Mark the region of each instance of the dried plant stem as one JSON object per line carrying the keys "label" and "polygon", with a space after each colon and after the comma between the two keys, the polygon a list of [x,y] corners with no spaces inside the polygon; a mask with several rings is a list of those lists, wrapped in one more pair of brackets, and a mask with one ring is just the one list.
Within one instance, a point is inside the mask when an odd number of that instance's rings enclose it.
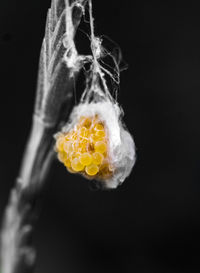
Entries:
{"label": "dried plant stem", "polygon": [[[71,105],[72,92],[78,69],[74,70],[71,59],[76,52],[74,44],[74,35],[81,18],[83,1],[81,0],[72,1],[71,6],[68,0],[52,0],[51,8],[48,13],[45,36],[42,47],[41,53],[38,82],[35,110],[34,112],[32,129],[22,163],[20,174],[15,187],[12,191],[5,215],[2,228],[0,249],[1,253],[0,269],[1,273],[32,273],[35,263],[35,252],[32,247],[31,242],[31,238],[35,216],[35,205],[37,197],[43,186],[54,155],[53,150],[53,135],[63,121],[67,116],[66,107]],[[69,55],[66,59],[65,53]]]}

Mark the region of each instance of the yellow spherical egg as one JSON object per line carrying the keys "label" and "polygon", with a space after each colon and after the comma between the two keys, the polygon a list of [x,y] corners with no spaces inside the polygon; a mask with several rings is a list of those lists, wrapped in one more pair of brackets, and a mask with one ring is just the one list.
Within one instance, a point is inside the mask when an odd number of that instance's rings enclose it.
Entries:
{"label": "yellow spherical egg", "polygon": [[75,158],[78,157],[77,154],[77,152],[71,152],[70,156],[69,154],[69,158],[71,161]]}
{"label": "yellow spherical egg", "polygon": [[95,143],[95,147],[93,148],[95,148],[95,152],[98,152],[103,154],[107,149],[106,144],[104,141],[99,141]]}
{"label": "yellow spherical egg", "polygon": [[81,125],[87,128],[91,128],[90,127],[92,123],[91,119],[88,117],[87,117],[83,118],[83,120],[81,121]]}
{"label": "yellow spherical egg", "polygon": [[73,174],[77,172],[75,171],[70,167],[67,167],[68,172],[72,173]]}
{"label": "yellow spherical egg", "polygon": [[65,138],[63,137],[59,137],[56,142],[56,147],[57,151],[62,152],[64,150]]}
{"label": "yellow spherical egg", "polygon": [[66,158],[64,161],[64,165],[69,168],[70,166],[71,168],[71,162],[69,158]]}
{"label": "yellow spherical egg", "polygon": [[97,115],[96,115],[92,117],[92,121],[93,127],[99,120]]}
{"label": "yellow spherical egg", "polygon": [[85,170],[86,172],[89,176],[93,176],[97,174],[99,170],[98,166],[94,164],[90,164],[92,165],[86,166]]}
{"label": "yellow spherical egg", "polygon": [[105,137],[105,131],[101,130],[97,131],[96,131],[95,135],[99,138],[100,138],[100,139]]}
{"label": "yellow spherical egg", "polygon": [[101,177],[105,179],[111,176],[113,173],[110,169],[110,166],[108,161],[106,160],[105,159],[103,163],[100,167],[99,173],[100,177]]}
{"label": "yellow spherical egg", "polygon": [[91,134],[90,137],[90,141],[94,143],[100,140],[102,139],[99,139],[98,135],[97,137],[96,134]]}
{"label": "yellow spherical egg", "polygon": [[104,158],[102,154],[98,152],[96,152],[92,155],[93,159],[92,161],[95,165],[99,165],[103,162],[103,158]]}
{"label": "yellow spherical egg", "polygon": [[87,141],[80,141],[78,146],[78,150],[81,154],[82,153],[86,152],[87,145]]}
{"label": "yellow spherical egg", "polygon": [[78,124],[81,124],[85,119],[84,115],[83,117],[82,115],[79,119]]}
{"label": "yellow spherical egg", "polygon": [[94,127],[95,130],[99,131],[103,131],[104,130],[104,126],[100,123],[97,123]]}
{"label": "yellow spherical egg", "polygon": [[87,166],[91,164],[92,162],[92,156],[88,153],[84,153],[82,154],[81,154],[79,158],[82,165]]}
{"label": "yellow spherical egg", "polygon": [[64,151],[68,154],[69,154],[73,151],[72,142],[70,141],[66,141],[63,146]]}
{"label": "yellow spherical egg", "polygon": [[62,162],[64,162],[67,158],[67,157],[66,153],[63,152],[59,152],[57,156],[59,161]]}
{"label": "yellow spherical egg", "polygon": [[71,166],[74,171],[78,172],[83,170],[84,169],[84,165],[82,165],[79,159],[80,158],[75,157],[77,158],[74,158],[71,162]]}
{"label": "yellow spherical egg", "polygon": [[79,141],[74,141],[72,145],[73,150],[74,152],[78,152],[79,150],[79,143],[80,145]]}
{"label": "yellow spherical egg", "polygon": [[68,134],[66,134],[64,138],[65,138],[65,141],[70,141],[70,135]]}
{"label": "yellow spherical egg", "polygon": [[66,141],[70,141],[72,137],[73,133],[73,131],[68,132],[65,136],[65,139]]}
{"label": "yellow spherical egg", "polygon": [[89,137],[88,136],[89,132],[87,128],[85,127],[81,127],[79,130],[79,131],[78,135],[83,138]]}

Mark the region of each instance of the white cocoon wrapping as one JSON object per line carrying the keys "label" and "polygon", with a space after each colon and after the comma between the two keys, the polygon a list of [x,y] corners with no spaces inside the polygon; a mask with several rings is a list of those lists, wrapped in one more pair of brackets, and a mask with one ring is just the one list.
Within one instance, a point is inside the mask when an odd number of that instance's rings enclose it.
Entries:
{"label": "white cocoon wrapping", "polygon": [[62,132],[68,132],[74,128],[78,122],[81,116],[90,117],[98,115],[101,121],[104,122],[107,135],[108,139],[108,151],[111,163],[114,167],[114,175],[110,178],[101,182],[105,183],[105,188],[115,188],[125,180],[129,175],[135,163],[135,145],[132,137],[128,131],[124,127],[120,119],[122,111],[119,107],[117,103],[113,103],[108,100],[100,102],[93,102],[89,103],[87,102],[81,103],[77,106],[75,106],[70,116],[69,122],[63,127]]}

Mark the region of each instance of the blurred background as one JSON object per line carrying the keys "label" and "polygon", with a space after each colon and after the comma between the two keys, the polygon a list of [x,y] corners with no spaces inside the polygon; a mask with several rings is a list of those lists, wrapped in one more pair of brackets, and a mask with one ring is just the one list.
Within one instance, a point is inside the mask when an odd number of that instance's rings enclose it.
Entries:
{"label": "blurred background", "polygon": [[[35,273],[112,273],[184,272],[193,273],[200,272],[200,238],[199,234],[200,224],[200,104],[200,25],[199,10],[200,6],[198,1],[127,1],[104,0],[93,1],[96,30],[97,35],[105,34],[120,45],[124,59],[129,65],[129,69],[121,74],[121,89],[119,95],[119,102],[125,111],[125,122],[135,140],[137,149],[137,163],[129,179],[115,191],[101,191],[92,189],[84,178],[67,173],[62,165],[55,161],[51,169],[48,186],[42,194],[40,216],[35,229],[34,238],[38,256]],[[50,5],[50,0],[9,1],[0,0],[0,47],[1,89],[0,110],[1,146],[0,169],[0,215],[1,219],[12,187],[18,172],[25,144],[30,130],[36,85],[39,54],[43,37],[47,10]]]}

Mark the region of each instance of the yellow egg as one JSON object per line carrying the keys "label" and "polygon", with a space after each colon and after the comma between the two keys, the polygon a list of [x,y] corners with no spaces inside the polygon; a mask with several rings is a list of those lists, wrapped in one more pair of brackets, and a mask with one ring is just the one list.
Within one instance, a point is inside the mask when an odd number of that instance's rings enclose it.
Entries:
{"label": "yellow egg", "polygon": [[83,138],[89,137],[88,136],[89,132],[87,128],[85,127],[81,127],[79,131],[79,134],[78,135]]}
{"label": "yellow egg", "polygon": [[73,141],[72,146],[74,152],[78,152],[79,148],[79,142],[77,141]]}
{"label": "yellow egg", "polygon": [[83,116],[82,115],[79,119],[79,120],[78,124],[82,123],[84,121],[85,117]]}
{"label": "yellow egg", "polygon": [[65,141],[70,141],[70,134],[66,134],[64,138],[65,138]]}
{"label": "yellow egg", "polygon": [[106,144],[104,141],[98,141],[97,143],[96,141],[94,148],[95,148],[95,152],[98,152],[103,154],[107,149]]}
{"label": "yellow egg", "polygon": [[67,170],[71,173],[73,174],[77,172],[75,171],[70,167],[67,167]]}
{"label": "yellow egg", "polygon": [[100,139],[105,137],[105,131],[101,130],[97,131],[96,131],[95,135],[99,138],[100,138]]}
{"label": "yellow egg", "polygon": [[56,142],[56,149],[61,152],[62,150],[63,152],[64,148],[65,138],[63,137],[59,137]]}
{"label": "yellow egg", "polygon": [[86,142],[84,141],[80,141],[78,146],[78,150],[81,154],[82,153],[86,152],[87,144],[87,140]]}
{"label": "yellow egg", "polygon": [[94,164],[90,164],[92,165],[86,166],[85,170],[86,172],[89,176],[93,176],[97,174],[99,170],[98,166]]}
{"label": "yellow egg", "polygon": [[77,132],[73,131],[71,138],[72,140],[76,140],[78,135],[77,136]]}
{"label": "yellow egg", "polygon": [[78,172],[83,170],[84,168],[84,167],[81,163],[79,159],[80,158],[74,158],[71,163],[71,166],[74,171]]}
{"label": "yellow egg", "polygon": [[65,136],[65,140],[67,141],[71,140],[73,133],[73,131],[68,132]]}
{"label": "yellow egg", "polygon": [[94,143],[100,140],[102,139],[99,139],[98,135],[97,137],[96,134],[91,134],[90,137],[90,141]]}
{"label": "yellow egg", "polygon": [[63,148],[66,153],[69,154],[73,151],[72,142],[70,141],[68,141],[64,143]]}
{"label": "yellow egg", "polygon": [[102,154],[98,152],[96,152],[92,155],[93,159],[92,162],[97,165],[99,165],[103,162],[103,158],[104,158]]}
{"label": "yellow egg", "polygon": [[103,131],[104,130],[104,126],[102,124],[98,123],[94,126],[95,131],[96,130],[99,131]]}
{"label": "yellow egg", "polygon": [[57,156],[59,161],[62,162],[64,162],[67,158],[67,157],[66,153],[63,152],[59,152]]}
{"label": "yellow egg", "polygon": [[111,177],[113,173],[114,172],[110,170],[110,166],[107,160],[104,160],[103,164],[100,166],[99,174],[100,176],[101,177],[105,179]]}
{"label": "yellow egg", "polygon": [[87,117],[83,118],[83,120],[81,121],[81,125],[87,128],[91,128],[90,127],[92,123],[91,119],[88,117]]}
{"label": "yellow egg", "polygon": [[96,115],[92,118],[92,122],[93,126],[99,121],[98,116]]}
{"label": "yellow egg", "polygon": [[64,165],[69,168],[70,166],[71,168],[71,162],[69,158],[66,158],[64,161]]}
{"label": "yellow egg", "polygon": [[78,158],[80,154],[80,153],[74,151],[70,153],[69,158],[72,162],[74,158]]}
{"label": "yellow egg", "polygon": [[81,154],[79,158],[82,165],[87,166],[91,164],[92,162],[92,156],[88,153],[84,153],[82,154]]}

